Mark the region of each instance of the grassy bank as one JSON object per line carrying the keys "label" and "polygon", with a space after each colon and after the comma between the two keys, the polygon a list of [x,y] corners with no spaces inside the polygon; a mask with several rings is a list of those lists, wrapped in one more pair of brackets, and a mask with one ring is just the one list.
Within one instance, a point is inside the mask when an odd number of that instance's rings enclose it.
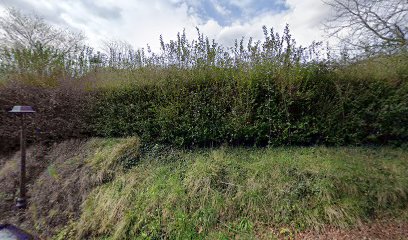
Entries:
{"label": "grassy bank", "polygon": [[[255,149],[237,148],[222,148],[193,151],[180,151],[158,145],[151,147],[141,146],[136,138],[124,139],[97,139],[68,141],[51,147],[43,158],[42,169],[32,167],[30,178],[30,207],[26,214],[26,226],[46,237],[57,239],[162,239],[230,239],[235,237],[268,239],[303,231],[320,231],[328,227],[345,229],[380,219],[395,219],[408,222],[408,150],[391,148],[335,147],[295,147]],[[11,177],[16,176],[18,153],[13,159],[2,164],[0,180],[2,185]],[[6,188],[0,196],[5,197],[17,189],[17,185]],[[35,150],[28,157],[29,166],[35,165]],[[1,221],[14,221],[12,217]]]}
{"label": "grassy bank", "polygon": [[312,148],[284,148],[259,150],[237,149],[221,149],[167,156],[163,160],[147,159],[128,172],[109,183],[95,189],[83,205],[83,211],[79,223],[72,226],[79,237],[106,237],[110,239],[143,238],[197,239],[201,238],[228,239],[235,237],[253,238],[257,237],[266,238],[273,236],[270,228],[293,232],[308,229],[320,229],[327,225],[343,228],[384,216],[399,216],[403,210],[407,208],[408,178],[406,174],[408,170],[408,160],[406,151],[386,149],[346,148],[332,148],[314,147]]}

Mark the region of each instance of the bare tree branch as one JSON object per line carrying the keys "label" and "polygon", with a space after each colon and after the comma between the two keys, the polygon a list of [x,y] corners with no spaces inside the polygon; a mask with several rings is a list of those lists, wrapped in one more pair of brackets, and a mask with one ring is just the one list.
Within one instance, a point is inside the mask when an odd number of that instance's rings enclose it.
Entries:
{"label": "bare tree branch", "polygon": [[0,32],[3,32],[0,36],[0,47],[16,47],[35,48],[39,42],[43,45],[57,48],[66,53],[70,52],[77,46],[81,44],[84,39],[83,33],[76,33],[51,26],[45,22],[42,18],[34,14],[25,14],[13,8],[8,8],[5,16],[0,17]]}
{"label": "bare tree branch", "polygon": [[360,46],[365,50],[370,49],[377,52],[407,50],[408,46],[408,0],[328,0],[324,2],[332,8],[332,13],[325,26],[329,36],[334,36],[338,38],[343,42],[357,47]]}

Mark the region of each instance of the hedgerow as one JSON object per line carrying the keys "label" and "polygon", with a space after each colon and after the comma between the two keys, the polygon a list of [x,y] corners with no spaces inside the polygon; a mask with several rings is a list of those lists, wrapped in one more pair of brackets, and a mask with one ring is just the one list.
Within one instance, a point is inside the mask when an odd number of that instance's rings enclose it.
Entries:
{"label": "hedgerow", "polygon": [[[178,34],[176,40],[166,43],[160,37],[161,47],[160,53],[154,53],[150,50],[130,50],[110,49],[109,54],[104,55],[86,46],[74,55],[65,55],[55,50],[42,47],[23,50],[10,49],[3,51],[1,69],[3,73],[0,100],[2,112],[0,133],[2,141],[15,144],[17,137],[11,117],[6,117],[6,112],[15,104],[30,104],[39,109],[32,122],[40,123],[43,135],[61,139],[82,136],[103,136],[107,137],[140,136],[144,141],[169,144],[184,147],[229,145],[300,145],[323,144],[333,145],[390,144],[406,144],[408,137],[407,120],[408,112],[408,73],[406,69],[408,58],[406,53],[389,56],[380,56],[352,61],[343,58],[323,57],[321,44],[315,43],[306,48],[296,44],[287,27],[282,36],[272,30],[264,29],[264,41],[237,40],[234,46],[226,48],[207,38],[198,31],[198,39],[189,41],[184,33]],[[28,97],[21,97],[23,92],[20,88],[40,93],[47,91],[45,95],[30,93]]]}

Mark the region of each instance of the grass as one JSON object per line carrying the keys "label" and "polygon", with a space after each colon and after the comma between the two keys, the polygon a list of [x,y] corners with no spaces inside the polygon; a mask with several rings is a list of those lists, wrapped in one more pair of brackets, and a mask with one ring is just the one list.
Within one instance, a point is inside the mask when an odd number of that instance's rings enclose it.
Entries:
{"label": "grass", "polygon": [[[27,226],[33,226],[32,231],[39,231],[44,238],[65,239],[232,239],[270,239],[293,236],[303,230],[323,230],[327,227],[347,228],[382,219],[408,222],[408,155],[406,149],[383,147],[374,148],[362,147],[331,147],[223,148],[182,151],[156,145],[141,145],[138,138],[114,139],[95,139],[66,141],[51,147],[45,155],[42,165],[29,153],[28,165],[37,163],[35,170],[36,175],[29,174],[31,184],[29,188],[30,206],[27,212]],[[9,178],[18,178],[17,154],[0,168],[0,182],[4,187],[0,193],[0,200],[11,194],[18,185],[8,186]],[[6,203],[3,209],[10,209]]]}
{"label": "grass", "polygon": [[147,154],[122,174],[118,174],[113,180],[95,188],[82,205],[82,212],[78,223],[72,223],[60,232],[58,238],[139,239],[157,239],[161,238],[180,239],[191,239],[270,238],[280,234],[287,235],[307,229],[321,229],[328,225],[343,228],[384,217],[394,218],[399,216],[406,219],[408,200],[408,155],[406,150],[386,148],[338,148],[312,147],[306,148],[292,147],[263,149],[224,148],[189,152],[175,152],[164,154]]}
{"label": "grass", "polygon": [[[116,175],[122,175],[125,169],[123,166],[129,165],[129,160],[138,159],[139,140],[135,138],[117,139],[96,139],[84,140],[76,139],[54,144],[47,149],[43,146],[39,145],[30,146],[27,150],[27,171],[29,206],[26,212],[26,219],[25,223],[28,231],[41,234],[44,239],[48,239],[57,232],[71,220],[75,220],[80,216],[81,204],[87,197],[90,191],[96,187],[112,181]],[[21,226],[21,220],[11,218],[15,213],[14,205],[17,194],[19,174],[18,162],[21,154],[17,153],[8,157],[1,157],[0,176],[0,223],[9,222]]]}

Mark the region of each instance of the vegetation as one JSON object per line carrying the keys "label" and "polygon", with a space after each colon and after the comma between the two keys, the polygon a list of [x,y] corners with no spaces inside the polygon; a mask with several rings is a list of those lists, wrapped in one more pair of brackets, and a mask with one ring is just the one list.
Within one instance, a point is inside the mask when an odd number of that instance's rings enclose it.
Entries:
{"label": "vegetation", "polygon": [[406,1],[402,0],[386,0],[388,1],[378,0],[371,1],[363,0],[329,0],[325,1],[332,9],[332,13],[326,27],[330,34],[339,38],[347,48],[355,49],[359,50],[366,55],[371,55],[380,52],[391,52],[406,51],[408,46],[408,29],[407,27],[408,21],[406,17],[408,12],[408,5]]}
{"label": "vegetation", "polygon": [[[380,72],[367,72],[362,76],[352,68],[345,70],[330,70],[325,66],[314,64],[282,70],[268,62],[259,64],[247,70],[223,69],[215,67],[209,69],[173,70],[165,76],[168,82],[160,84],[136,85],[104,90],[95,105],[93,125],[97,133],[107,137],[129,136],[138,135],[151,142],[169,143],[179,146],[212,146],[224,143],[235,145],[296,145],[327,144],[331,145],[400,143],[405,142],[408,136],[405,124],[408,114],[407,101],[408,93],[406,73],[398,74],[396,82],[374,76]],[[406,67],[401,66],[399,71]]]}
{"label": "vegetation", "polygon": [[[97,139],[81,140],[77,139],[65,141],[51,146],[38,145],[32,146],[27,150],[27,177],[29,185],[29,191],[30,207],[25,213],[27,228],[34,232],[38,232],[47,238],[51,237],[70,221],[78,218],[81,213],[81,205],[91,190],[100,185],[109,182],[117,175],[123,174],[123,166],[130,165],[129,159],[138,158],[139,141],[136,137],[127,139]],[[15,155],[0,157],[0,183],[2,187],[0,197],[0,210],[2,214],[0,222],[8,222],[13,221],[15,199],[18,195],[19,151]]]}
{"label": "vegetation", "polygon": [[[408,156],[406,148],[408,140],[408,55],[404,50],[357,59],[351,59],[346,51],[340,57],[316,42],[308,47],[298,46],[286,26],[282,35],[264,26],[264,41],[238,40],[230,47],[222,46],[198,32],[197,39],[189,40],[184,33],[179,33],[176,40],[166,42],[160,37],[161,49],[157,54],[148,49],[135,50],[119,43],[108,44],[108,53],[95,52],[91,47],[76,45],[76,40],[59,50],[57,43],[47,44],[41,41],[11,44],[11,37],[0,52],[0,154],[6,156],[0,158],[0,209],[6,218],[13,219],[10,210],[17,192],[17,174],[19,153],[11,154],[18,144],[18,128],[13,117],[6,113],[14,104],[33,105],[38,113],[32,116],[27,127],[29,139],[28,169],[30,208],[24,214],[26,227],[46,237],[58,239],[115,239],[138,238],[191,239],[270,238],[292,235],[308,229],[322,230],[326,227],[345,228],[382,218],[408,221]],[[28,24],[14,27],[30,28],[29,18],[16,14]],[[53,33],[62,34],[58,41],[66,41],[62,32],[54,28]],[[42,30],[48,31],[40,19],[36,19]]]}
{"label": "vegetation", "polygon": [[0,18],[0,28],[2,31],[0,35],[0,47],[22,48],[35,49],[39,47],[39,45],[55,47],[65,53],[74,52],[77,47],[82,44],[84,37],[81,33],[75,33],[63,28],[59,28],[48,24],[42,17],[35,14],[25,14],[17,9],[13,8],[8,8]]}
{"label": "vegetation", "polygon": [[[38,47],[34,49],[6,49],[1,63],[6,83],[0,89],[2,96],[0,103],[4,112],[18,101],[38,107],[39,113],[36,120],[43,135],[51,139],[60,139],[82,136],[122,137],[141,136],[145,142],[169,144],[180,147],[229,145],[250,145],[265,146],[325,144],[329,145],[394,144],[400,145],[406,143],[408,136],[406,124],[408,113],[408,88],[407,55],[403,53],[387,56],[380,56],[355,63],[351,65],[343,60],[322,57],[319,43],[306,48],[297,46],[287,27],[282,35],[264,28],[265,38],[263,42],[250,42],[244,47],[244,41],[237,41],[233,48],[225,48],[199,34],[198,39],[189,41],[184,34],[179,34],[176,41],[165,42],[161,39],[162,49],[160,54],[146,53],[142,50],[123,53],[111,48],[110,55],[94,54],[89,47],[75,55],[68,55],[50,47]],[[10,127],[13,118],[2,113],[4,124],[0,132],[5,142],[16,145],[16,132]],[[24,91],[42,93],[27,95]]]}
{"label": "vegetation", "polygon": [[[43,160],[35,159],[33,154],[28,154],[32,173],[37,172],[37,176],[30,175],[32,186],[29,191],[30,207],[26,214],[27,227],[43,236],[58,239],[120,239],[139,238],[194,239],[207,238],[211,239],[252,238],[268,239],[311,229],[322,231],[327,227],[347,228],[382,218],[408,220],[408,179],[406,175],[408,168],[407,150],[393,148],[341,147],[325,147],[239,148],[221,148],[196,151],[178,150],[163,146],[140,145],[137,138],[124,139],[97,139],[68,141],[55,145],[45,152]],[[0,179],[2,186],[7,186],[9,174],[17,171],[16,161],[9,161],[2,167]],[[9,187],[6,193],[12,193],[18,187]],[[6,217],[9,210],[5,209]]]}
{"label": "vegetation", "polygon": [[84,204],[80,222],[72,227],[78,231],[80,237],[104,237],[108,239],[145,238],[195,239],[206,238],[227,239],[239,237],[253,238],[270,226],[298,231],[308,228],[322,228],[327,224],[338,227],[345,227],[380,216],[390,214],[397,217],[407,206],[408,180],[405,174],[408,166],[405,151],[385,149],[378,150],[359,148],[350,149],[317,147],[315,148],[285,148],[258,150],[238,149],[226,149],[210,150],[197,153],[184,153],[174,156],[165,157],[161,160],[147,158],[127,173],[111,182],[94,190]]}

